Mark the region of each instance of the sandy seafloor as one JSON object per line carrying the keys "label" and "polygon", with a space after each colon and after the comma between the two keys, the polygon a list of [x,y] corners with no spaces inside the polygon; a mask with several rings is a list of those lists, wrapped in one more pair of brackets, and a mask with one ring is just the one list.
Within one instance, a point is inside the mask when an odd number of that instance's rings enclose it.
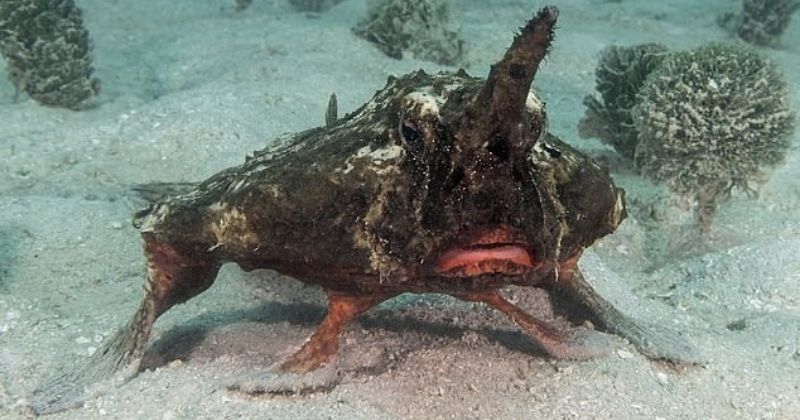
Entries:
{"label": "sandy seafloor", "polygon": [[[578,139],[576,125],[583,113],[582,97],[593,90],[597,54],[605,45],[661,42],[676,50],[730,37],[715,24],[717,14],[740,7],[736,0],[621,1],[578,0],[555,2],[562,10],[555,48],[534,83],[548,107],[551,131],[612,167],[615,180],[626,189],[631,215],[618,232],[595,246],[585,269],[619,277],[650,309],[628,308],[642,317],[683,331],[707,358],[703,366],[680,369],[649,361],[620,339],[607,357],[583,362],[550,360],[533,350],[510,322],[488,309],[443,298],[403,300],[368,313],[342,336],[342,363],[353,367],[334,391],[302,397],[252,398],[225,391],[224,384],[236,375],[263,368],[303,342],[322,313],[320,292],[268,271],[246,273],[226,265],[212,290],[164,315],[156,325],[147,364],[152,369],[75,409],[52,416],[59,419],[320,418],[800,418],[800,156],[795,146],[754,200],[738,194],[719,211],[710,243],[701,247],[687,226],[692,216],[667,197],[663,189],[638,176],[599,141]],[[138,234],[128,221],[140,204],[129,188],[145,182],[198,180],[242,161],[248,152],[263,147],[279,134],[321,124],[328,95],[337,92],[340,112],[350,112],[385,84],[387,75],[442,68],[424,61],[390,59],[349,31],[366,9],[362,1],[348,0],[326,14],[305,16],[279,0],[258,0],[244,13],[234,13],[232,1],[78,0],[95,45],[96,74],[104,82],[97,108],[79,113],[43,107],[26,98],[14,104],[11,83],[0,82],[0,418],[23,417],[30,392],[42,381],[79,362],[133,313],[140,299],[145,267]],[[467,44],[467,71],[482,76],[505,49],[515,31],[541,4],[536,1],[455,1],[455,12]],[[777,48],[763,50],[786,73],[795,108],[800,110],[800,15]]]}

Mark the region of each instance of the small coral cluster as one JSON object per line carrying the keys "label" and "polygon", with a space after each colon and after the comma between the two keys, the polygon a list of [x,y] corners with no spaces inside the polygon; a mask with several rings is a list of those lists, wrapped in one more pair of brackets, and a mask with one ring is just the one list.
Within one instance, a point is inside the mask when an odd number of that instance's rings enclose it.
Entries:
{"label": "small coral cluster", "polygon": [[735,46],[718,44],[670,55],[650,77],[640,93],[640,102],[633,113],[641,140],[636,149],[636,165],[645,173],[668,184],[672,190],[682,194],[694,195],[698,202],[701,227],[707,229],[718,201],[725,198],[733,187],[750,191],[752,182],[762,178],[762,168],[782,162],[791,144],[794,116],[790,108],[786,83],[775,67],[754,51]]}
{"label": "small coral cluster", "polygon": [[252,0],[236,0],[235,3],[235,9],[237,12],[241,12],[249,8],[252,3]]}
{"label": "small coral cluster", "polygon": [[662,45],[650,43],[631,47],[610,46],[603,51],[596,72],[596,88],[600,95],[600,100],[593,96],[587,96],[584,100],[584,104],[587,108],[585,116],[579,126],[579,132],[582,138],[596,137],[609,144],[618,152],[629,159],[633,159],[638,134],[634,126],[632,110],[636,104],[638,92],[648,76],[661,62],[667,53],[667,48]]}
{"label": "small coral cluster", "polygon": [[720,25],[734,33],[744,41],[757,45],[776,45],[780,40],[782,35],[790,23],[792,13],[800,8],[800,0],[744,0],[741,14],[728,13],[720,16],[719,21]]}
{"label": "small coral cluster", "polygon": [[88,32],[82,25],[81,13],[72,0],[1,0],[0,5],[0,51],[6,59],[8,75],[18,92],[23,91],[40,104],[76,109],[84,108],[88,101],[99,92],[99,80],[92,77],[91,50]]}
{"label": "small coral cluster", "polygon": [[289,0],[289,3],[293,6],[298,10],[304,12],[311,12],[318,13],[326,11],[336,5],[342,2],[344,0]]}
{"label": "small coral cluster", "polygon": [[[791,144],[794,127],[794,114],[790,108],[786,82],[775,66],[751,49],[737,45],[711,44],[693,50],[664,54],[662,48],[649,45],[630,48],[621,53],[619,48],[606,50],[598,71],[598,87],[605,101],[589,100],[589,111],[582,124],[589,127],[588,118],[599,120],[610,130],[593,132],[607,135],[611,144],[623,155],[633,158],[636,166],[642,173],[666,184],[673,192],[696,199],[700,229],[707,232],[718,203],[726,199],[733,188],[751,191],[753,183],[764,179],[763,169],[780,163],[785,157]],[[659,59],[642,51],[658,51]],[[585,134],[593,134],[584,127]],[[646,73],[643,84],[640,77]],[[622,61],[618,57],[631,58]]]}
{"label": "small coral cluster", "polygon": [[393,58],[400,59],[406,53],[416,58],[453,66],[460,61],[464,51],[463,42],[457,31],[450,28],[449,4],[443,0],[381,0],[370,4],[367,16],[353,28],[355,34],[377,45],[384,53]]}

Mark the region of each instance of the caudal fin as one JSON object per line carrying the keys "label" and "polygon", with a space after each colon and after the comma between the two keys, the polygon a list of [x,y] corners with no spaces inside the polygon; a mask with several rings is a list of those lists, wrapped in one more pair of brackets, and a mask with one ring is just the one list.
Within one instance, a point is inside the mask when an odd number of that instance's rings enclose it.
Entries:
{"label": "caudal fin", "polygon": [[35,391],[31,398],[31,409],[35,415],[49,414],[81,406],[87,398],[100,394],[108,388],[122,384],[136,376],[155,317],[155,312],[152,303],[146,298],[134,317],[128,325],[122,328],[104,342],[101,348],[77,367],[42,384]]}

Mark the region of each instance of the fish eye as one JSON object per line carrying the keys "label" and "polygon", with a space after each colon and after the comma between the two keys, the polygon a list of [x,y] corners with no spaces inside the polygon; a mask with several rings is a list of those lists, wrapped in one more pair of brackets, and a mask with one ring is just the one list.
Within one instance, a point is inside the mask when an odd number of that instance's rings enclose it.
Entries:
{"label": "fish eye", "polygon": [[548,155],[551,159],[556,159],[560,158],[561,154],[562,154],[560,150],[549,144],[544,142],[542,142],[542,147],[543,149]]}
{"label": "fish eye", "polygon": [[399,129],[399,133],[404,142],[411,144],[418,142],[422,135],[416,125],[402,118]]}
{"label": "fish eye", "polygon": [[[538,114],[530,114],[531,119],[529,128],[530,134],[534,144],[537,143],[543,142],[547,135],[548,131],[548,121],[545,114],[542,113]],[[555,156],[556,159],[559,156]]]}

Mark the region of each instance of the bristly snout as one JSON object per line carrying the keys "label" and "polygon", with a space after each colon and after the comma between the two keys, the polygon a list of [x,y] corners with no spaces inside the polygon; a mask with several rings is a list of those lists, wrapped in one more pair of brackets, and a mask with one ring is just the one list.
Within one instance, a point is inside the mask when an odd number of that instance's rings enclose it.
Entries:
{"label": "bristly snout", "polygon": [[552,6],[541,9],[533,19],[518,34],[501,60],[492,66],[486,81],[479,92],[464,112],[461,132],[457,137],[476,146],[483,144],[486,140],[505,139],[509,142],[508,147],[522,149],[532,147],[527,139],[537,139],[538,135],[529,136],[529,130],[539,130],[539,134],[544,130],[543,124],[535,125],[536,121],[525,121],[525,110],[531,86],[540,64],[549,51],[554,35],[554,29],[558,15],[558,9]]}

